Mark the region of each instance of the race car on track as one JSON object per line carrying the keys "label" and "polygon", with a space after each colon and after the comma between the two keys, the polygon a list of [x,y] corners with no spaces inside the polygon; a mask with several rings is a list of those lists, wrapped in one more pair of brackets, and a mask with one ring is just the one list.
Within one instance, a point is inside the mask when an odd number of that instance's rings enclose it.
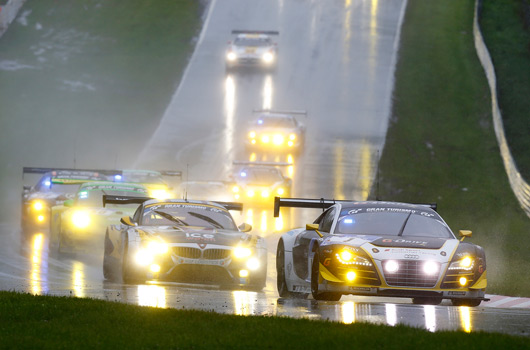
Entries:
{"label": "race car on track", "polygon": [[303,111],[255,110],[254,112],[259,114],[258,117],[251,122],[247,132],[246,145],[248,149],[256,149],[266,151],[285,151],[300,150],[303,148],[305,137],[305,125],[299,122],[294,115],[302,115],[307,116],[307,112]]}
{"label": "race car on track", "polygon": [[276,261],[278,290],[281,297],[297,296],[306,297],[310,292],[315,300],[338,300],[345,294],[412,298],[415,304],[438,304],[444,299],[450,299],[454,306],[478,306],[485,297],[485,289],[487,284],[485,252],[481,247],[467,242],[463,242],[464,238],[471,236],[471,231],[460,230],[461,240],[457,239],[449,227],[434,209],[436,205],[424,205],[377,201],[358,202],[317,199],[275,198],[275,216],[279,215],[280,207],[320,208],[324,211],[315,221],[304,228],[292,230],[282,235],[277,247]]}
{"label": "race car on track", "polygon": [[236,35],[234,40],[228,42],[228,47],[226,53],[226,69],[230,70],[237,67],[252,67],[268,69],[275,69],[277,62],[277,43],[273,42],[271,38],[272,35],[279,35],[278,31],[253,31],[233,30],[231,34]]}
{"label": "race car on track", "polygon": [[291,192],[292,183],[291,179],[283,175],[279,167],[292,165],[291,163],[269,162],[243,162],[234,162],[234,165],[241,166],[233,178],[232,192],[235,200],[246,202],[261,203],[271,204],[271,199],[275,196],[289,196]]}
{"label": "race car on track", "polygon": [[149,194],[147,190],[142,184],[120,183],[106,181],[85,183],[80,186],[74,199],[66,200],[60,205],[52,207],[51,214],[50,246],[54,248],[60,253],[68,253],[101,251],[101,244],[108,225],[119,224],[122,216],[133,213],[137,207],[136,205],[103,207],[103,195],[123,195],[137,197],[145,197]]}
{"label": "race car on track", "polygon": [[24,233],[36,229],[47,229],[50,224],[50,211],[53,206],[62,204],[65,200],[73,198],[80,184],[87,182],[100,181],[105,181],[110,174],[110,176],[121,173],[117,170],[96,170],[56,168],[23,167],[23,180],[26,174],[39,174],[40,178],[34,186],[24,186],[22,195],[21,227]]}
{"label": "race car on track", "polygon": [[267,270],[267,252],[264,239],[256,235],[248,234],[252,227],[247,224],[236,225],[228,210],[242,210],[242,204],[202,201],[172,200],[161,200],[106,196],[105,203],[120,204],[140,203],[140,205],[132,217],[126,216],[121,219],[122,225],[113,225],[108,227],[105,237],[105,248],[103,268],[104,277],[109,280],[131,282],[142,282],[153,279],[186,283],[195,283],[217,285],[228,287],[243,287],[254,290],[261,290],[265,285]]}
{"label": "race car on track", "polygon": [[167,183],[164,177],[176,177],[181,178],[182,174],[180,171],[164,171],[142,170],[135,170],[127,169],[118,174],[114,175],[110,181],[142,184],[147,188],[149,193],[149,197],[161,199],[171,198],[175,196],[173,187]]}

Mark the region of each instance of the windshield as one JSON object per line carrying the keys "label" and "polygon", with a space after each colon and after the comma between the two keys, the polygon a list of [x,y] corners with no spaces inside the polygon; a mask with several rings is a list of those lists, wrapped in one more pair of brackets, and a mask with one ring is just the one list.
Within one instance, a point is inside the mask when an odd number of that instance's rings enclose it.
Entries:
{"label": "windshield", "polygon": [[[81,188],[77,194],[76,201],[76,206],[93,207],[103,207],[103,195],[125,196],[140,197],[147,197],[147,191],[141,188],[124,187],[110,186],[89,186]],[[127,204],[121,205],[120,203],[119,207],[124,208],[134,208],[138,207],[138,204]],[[106,207],[111,207],[110,205]]]}
{"label": "windshield", "polygon": [[277,168],[259,168],[246,168],[241,171],[240,175],[244,180],[257,185],[261,184],[266,185],[275,183],[283,180],[283,179]]}
{"label": "windshield", "polygon": [[167,204],[153,205],[145,208],[141,220],[141,225],[150,226],[191,226],[233,230],[238,230],[234,221],[229,212],[220,208],[207,205],[195,204]]}
{"label": "windshield", "polygon": [[258,37],[254,38],[248,37],[237,37],[233,43],[237,46],[248,46],[257,47],[270,46],[271,42],[269,38],[262,38]]}
{"label": "windshield", "polygon": [[339,218],[338,223],[335,229],[335,233],[350,234],[373,235],[396,236],[414,236],[444,238],[449,239],[454,237],[448,227],[441,221],[435,218],[422,215],[423,212],[414,213],[408,212],[395,213],[389,212],[374,212],[370,213],[364,212],[346,215]]}
{"label": "windshield", "polygon": [[267,127],[280,128],[291,128],[295,127],[295,124],[292,118],[286,117],[262,117],[255,122],[259,126]]}

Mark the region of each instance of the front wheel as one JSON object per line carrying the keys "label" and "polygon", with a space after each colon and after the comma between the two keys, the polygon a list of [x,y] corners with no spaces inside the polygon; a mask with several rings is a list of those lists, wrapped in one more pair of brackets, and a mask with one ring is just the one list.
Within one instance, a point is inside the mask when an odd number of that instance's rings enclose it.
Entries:
{"label": "front wheel", "polygon": [[461,306],[474,307],[479,306],[482,301],[483,300],[477,299],[452,299],[451,302],[453,306]]}
{"label": "front wheel", "polygon": [[319,265],[319,258],[318,247],[315,253],[312,264],[311,273],[311,289],[312,295],[315,300],[338,301],[343,296],[339,293],[327,292],[323,292],[319,291],[319,282],[320,278]]}

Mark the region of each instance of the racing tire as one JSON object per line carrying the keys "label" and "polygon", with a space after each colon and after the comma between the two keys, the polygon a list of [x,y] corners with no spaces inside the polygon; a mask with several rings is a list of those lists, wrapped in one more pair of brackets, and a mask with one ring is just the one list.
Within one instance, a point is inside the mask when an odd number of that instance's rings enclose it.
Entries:
{"label": "racing tire", "polygon": [[285,275],[285,252],[284,243],[282,239],[280,239],[277,249],[276,256],[277,283],[277,288],[279,296],[283,298],[289,298],[305,299],[309,296],[307,293],[293,292],[289,291],[287,285]]}
{"label": "racing tire", "polygon": [[339,301],[342,295],[343,294],[331,292],[319,292],[319,281],[320,277],[319,266],[319,257],[318,248],[317,246],[314,256],[312,264],[311,273],[311,289],[312,295],[315,300],[334,301]]}
{"label": "racing tire", "polygon": [[116,258],[111,256],[112,250],[113,250],[112,243],[109,238],[109,234],[107,230],[105,237],[104,249],[103,268],[103,272],[105,280],[113,282],[122,282],[122,275],[121,266]]}
{"label": "racing tire", "polygon": [[479,306],[482,301],[483,300],[477,299],[452,299],[451,302],[453,306],[460,306],[475,307]]}
{"label": "racing tire", "polygon": [[128,237],[126,234],[122,241],[123,247],[122,251],[123,255],[121,267],[122,277],[122,282],[125,283],[136,284],[145,282],[145,278],[141,279],[130,266],[130,258],[128,252]]}
{"label": "racing tire", "polygon": [[418,305],[438,305],[442,302],[442,298],[440,297],[417,297],[412,299],[413,304]]}

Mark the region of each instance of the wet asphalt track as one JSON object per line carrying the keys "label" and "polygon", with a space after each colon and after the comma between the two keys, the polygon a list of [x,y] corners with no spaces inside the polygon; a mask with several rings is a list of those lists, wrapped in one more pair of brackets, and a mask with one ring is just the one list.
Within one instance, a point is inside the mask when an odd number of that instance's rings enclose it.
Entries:
{"label": "wet asphalt track", "polygon": [[[192,180],[226,179],[234,170],[233,161],[255,159],[286,161],[289,155],[259,154],[253,155],[244,149],[245,126],[254,108],[307,109],[307,143],[301,155],[290,155],[294,165],[287,170],[293,179],[294,196],[366,199],[374,178],[378,154],[383,145],[389,112],[396,39],[404,2],[373,0],[324,2],[320,1],[267,1],[224,0],[213,1],[195,52],[184,77],[156,131],[136,161],[136,167],[158,169],[188,169],[187,177]],[[503,309],[412,305],[409,299],[388,299],[344,296],[340,302],[317,302],[313,300],[278,300],[275,286],[274,255],[280,232],[309,222],[316,214],[310,211],[286,212],[279,221],[272,218],[271,206],[262,207],[247,207],[237,221],[251,223],[256,231],[266,237],[269,248],[269,275],[264,292],[230,291],[193,285],[166,284],[124,285],[104,282],[100,255],[94,254],[55,257],[48,252],[46,232],[26,233],[21,240],[18,226],[6,223],[0,226],[0,233],[9,243],[0,245],[0,288],[34,293],[91,297],[157,307],[195,308],[239,315],[274,315],[332,320],[345,323],[368,322],[393,325],[402,323],[431,330],[495,331],[528,336],[530,332],[530,311],[526,309]],[[279,30],[279,66],[275,73],[247,71],[226,74],[223,61],[224,49],[232,29]]]}

